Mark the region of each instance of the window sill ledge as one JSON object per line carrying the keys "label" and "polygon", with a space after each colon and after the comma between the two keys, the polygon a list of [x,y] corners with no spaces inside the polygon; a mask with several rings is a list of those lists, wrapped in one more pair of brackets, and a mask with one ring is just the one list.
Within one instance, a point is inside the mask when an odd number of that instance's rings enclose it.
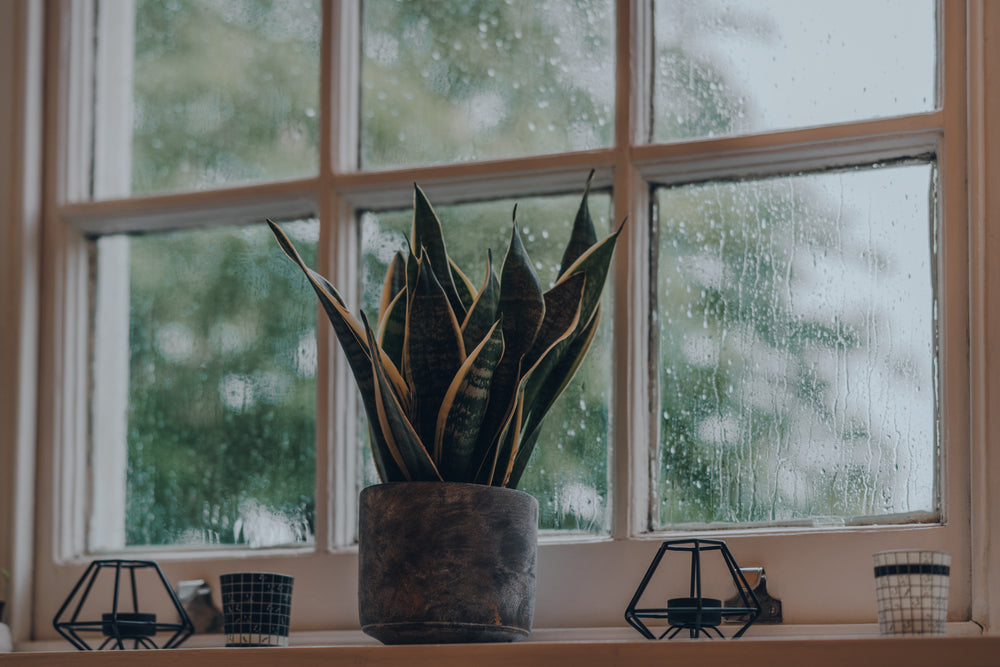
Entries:
{"label": "window sill ledge", "polygon": [[[1000,652],[1000,637],[978,635],[979,627],[971,623],[952,623],[946,637],[880,638],[874,625],[810,626],[759,626],[738,641],[646,641],[628,628],[555,630],[537,629],[529,640],[512,644],[383,647],[358,631],[295,634],[290,648],[232,649],[219,648],[219,636],[195,636],[183,648],[170,651],[145,651],[142,660],[144,667],[175,667],[179,659],[188,667],[204,665],[250,667],[277,664],[294,664],[302,667],[364,664],[373,667],[403,664],[422,667],[476,664],[484,667],[515,664],[530,667],[556,664],[591,665],[661,665],[668,661],[700,660],[712,664],[739,664],[743,667],[773,667],[776,661],[786,664],[808,664],[815,667],[852,665],[858,667],[904,664],[913,667],[960,664],[966,667],[994,665]],[[22,652],[3,656],[4,667],[95,665],[115,667],[135,664],[135,653],[106,651],[84,653],[68,650],[66,642],[33,642]]]}

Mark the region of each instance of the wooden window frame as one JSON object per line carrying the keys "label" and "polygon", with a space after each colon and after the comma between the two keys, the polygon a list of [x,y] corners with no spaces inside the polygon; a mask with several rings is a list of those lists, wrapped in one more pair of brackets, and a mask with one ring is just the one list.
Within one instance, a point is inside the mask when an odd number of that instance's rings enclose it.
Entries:
{"label": "wooden window frame", "polygon": [[[0,423],[4,512],[0,512],[0,557],[11,562],[16,639],[49,637],[54,610],[89,561],[75,547],[83,544],[85,475],[86,348],[75,335],[87,320],[85,234],[195,224],[203,217],[245,219],[287,213],[292,206],[311,206],[325,222],[319,266],[341,285],[357,279],[349,258],[357,255],[350,220],[356,208],[408,202],[409,184],[418,179],[441,205],[473,194],[536,194],[576,189],[590,167],[598,168],[598,185],[615,189],[615,218],[631,217],[614,274],[615,368],[641,370],[614,374],[614,443],[652,443],[645,371],[648,337],[631,313],[646,312],[648,285],[640,268],[647,255],[648,182],[725,174],[796,171],[830,163],[853,164],[907,155],[919,146],[934,146],[943,177],[942,298],[942,412],[945,425],[945,518],[941,525],[855,527],[831,530],[775,528],[721,532],[743,565],[766,565],[771,592],[784,600],[787,622],[872,622],[871,583],[865,576],[873,550],[903,546],[946,546],[958,557],[950,617],[988,624],[1000,611],[1000,556],[989,545],[1000,526],[988,481],[1000,474],[1000,461],[987,444],[998,434],[996,360],[988,353],[998,335],[999,306],[986,297],[1000,285],[1000,271],[986,260],[1000,249],[993,227],[1000,214],[1000,93],[985,84],[1000,65],[1000,46],[985,37],[1000,26],[1000,10],[981,0],[941,2],[943,108],[926,114],[818,128],[661,145],[644,145],[642,83],[648,75],[648,0],[626,0],[617,5],[618,65],[615,145],[609,149],[561,155],[361,174],[351,171],[351,130],[333,128],[333,113],[323,112],[321,171],[317,178],[188,194],[88,202],[78,166],[88,150],[76,125],[88,121],[74,113],[88,94],[67,67],[89,67],[85,51],[71,52],[89,28],[80,18],[88,1],[52,0],[42,8],[28,0],[16,0],[2,10],[22,32],[11,42],[13,73],[0,72],[0,89],[15,91],[0,108],[12,110],[0,182],[17,196],[4,198],[13,242],[1,249],[16,298],[0,302],[1,314],[18,326],[6,330],[0,358],[5,395],[16,396]],[[663,534],[645,533],[649,462],[643,450],[619,445],[614,450],[614,523],[609,539],[552,541],[540,547],[537,627],[619,626],[624,604]],[[322,471],[316,549],[239,553],[240,563],[279,568],[310,580],[316,593],[295,602],[302,629],[355,628],[356,555],[336,529],[350,510],[332,500],[351,480]],[[324,108],[351,111],[356,70],[355,2],[324,1],[324,72],[339,58],[347,64],[323,81]],[[319,389],[317,430],[322,439],[317,467],[342,471],[331,443],[343,437],[351,387],[329,335],[319,328],[319,363],[330,370]],[[234,553],[165,552],[156,554],[171,580],[214,577],[231,566]],[[29,111],[39,109],[43,82],[46,98],[44,126]],[[43,71],[40,42],[45,28],[47,71]],[[37,484],[24,478],[38,464]]]}

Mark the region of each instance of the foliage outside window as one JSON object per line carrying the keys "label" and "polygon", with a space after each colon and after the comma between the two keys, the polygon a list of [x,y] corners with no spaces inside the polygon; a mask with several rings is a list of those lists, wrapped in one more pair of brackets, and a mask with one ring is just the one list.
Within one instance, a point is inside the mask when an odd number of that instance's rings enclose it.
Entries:
{"label": "foliage outside window", "polygon": [[[651,322],[654,450],[632,452],[650,460],[650,530],[694,524],[845,523],[904,515],[933,520],[938,510],[934,284],[937,178],[934,157],[903,154],[891,169],[862,160],[831,173],[780,173],[752,179],[720,169],[711,179],[649,178],[631,185],[649,193],[650,211],[633,211],[632,234],[650,234],[648,268],[633,256],[627,274],[651,271],[652,311],[606,320],[587,365],[557,407],[522,486],[540,497],[544,527],[606,536],[614,530],[615,448],[643,448],[646,442],[613,442],[614,424],[628,408],[611,395],[615,374],[648,371],[615,367],[628,328]],[[580,187],[501,183],[522,165],[558,173],[580,165],[582,150],[603,166],[615,161],[615,103],[615,4],[606,0],[418,3],[370,0],[360,10],[356,118],[327,117],[328,127],[358,141],[348,168],[321,156],[324,121],[321,2],[137,1],[131,85],[111,102],[129,105],[131,146],[96,158],[128,164],[128,195],[161,195],[164,207],[192,207],[193,191],[259,186],[308,190],[313,210],[286,210],[298,246],[319,255],[343,225],[353,225],[361,283],[353,298],[369,309],[386,259],[405,243],[406,206],[366,201],[344,220],[329,217],[316,181],[351,202],[351,188],[384,182],[407,188],[411,169],[438,176],[442,188],[463,180],[462,163],[475,162],[504,186],[494,191],[488,178],[439,209],[452,253],[463,266],[480,266],[486,248],[503,248],[515,201],[528,249],[545,283]],[[92,235],[97,264],[125,256],[128,268],[128,379],[95,370],[95,385],[128,381],[124,537],[122,546],[185,544],[311,544],[317,522],[319,448],[361,448],[365,442],[316,441],[316,382],[328,382],[330,368],[317,368],[316,312],[308,293],[253,215],[223,226],[206,211],[195,227]],[[933,3],[864,7],[883,18],[900,12],[919,17],[887,37],[849,19],[853,12],[793,4],[660,1],[653,3],[650,89],[633,93],[651,109],[648,148],[741,135],[928,112],[936,107]],[[609,227],[632,194],[602,190],[590,206]],[[359,483],[373,482],[372,470],[360,464]]]}

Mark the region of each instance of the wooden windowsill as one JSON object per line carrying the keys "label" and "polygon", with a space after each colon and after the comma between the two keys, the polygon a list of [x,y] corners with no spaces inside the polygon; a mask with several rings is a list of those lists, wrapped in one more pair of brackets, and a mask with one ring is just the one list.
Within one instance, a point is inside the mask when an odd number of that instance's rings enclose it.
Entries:
{"label": "wooden windowsill", "polygon": [[[939,637],[885,638],[870,634],[870,626],[846,626],[846,635],[807,638],[785,627],[767,636],[746,636],[738,641],[700,640],[647,641],[637,637],[621,638],[619,629],[575,631],[539,631],[528,641],[511,644],[424,646],[379,646],[359,632],[337,633],[339,645],[294,645],[288,648],[240,649],[196,646],[212,637],[200,637],[183,648],[166,651],[142,651],[140,661],[136,652],[83,652],[56,650],[41,643],[31,645],[31,651],[5,655],[0,660],[5,667],[120,666],[140,664],[150,667],[198,667],[202,665],[244,667],[271,665],[293,665],[300,667],[348,665],[433,667],[464,666],[488,667],[573,665],[584,667],[622,664],[631,666],[674,664],[698,660],[706,664],[738,664],[742,667],[772,667],[776,664],[799,664],[814,667],[860,667],[904,664],[909,667],[959,665],[966,667],[996,665],[1000,660],[1000,637],[967,635],[965,624],[954,624],[948,635]],[[316,643],[325,643],[331,633],[315,633]],[[307,641],[314,632],[298,636],[293,644]]]}

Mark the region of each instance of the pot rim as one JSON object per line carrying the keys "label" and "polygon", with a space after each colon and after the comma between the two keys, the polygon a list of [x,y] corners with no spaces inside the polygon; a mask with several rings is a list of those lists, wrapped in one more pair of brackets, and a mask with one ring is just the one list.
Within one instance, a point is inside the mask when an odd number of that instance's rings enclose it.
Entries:
{"label": "pot rim", "polygon": [[360,493],[374,493],[373,489],[382,489],[397,488],[405,486],[426,486],[430,488],[445,486],[460,487],[468,487],[472,490],[483,493],[512,493],[529,497],[535,499],[533,495],[520,489],[468,482],[424,480],[381,482],[362,488]]}

